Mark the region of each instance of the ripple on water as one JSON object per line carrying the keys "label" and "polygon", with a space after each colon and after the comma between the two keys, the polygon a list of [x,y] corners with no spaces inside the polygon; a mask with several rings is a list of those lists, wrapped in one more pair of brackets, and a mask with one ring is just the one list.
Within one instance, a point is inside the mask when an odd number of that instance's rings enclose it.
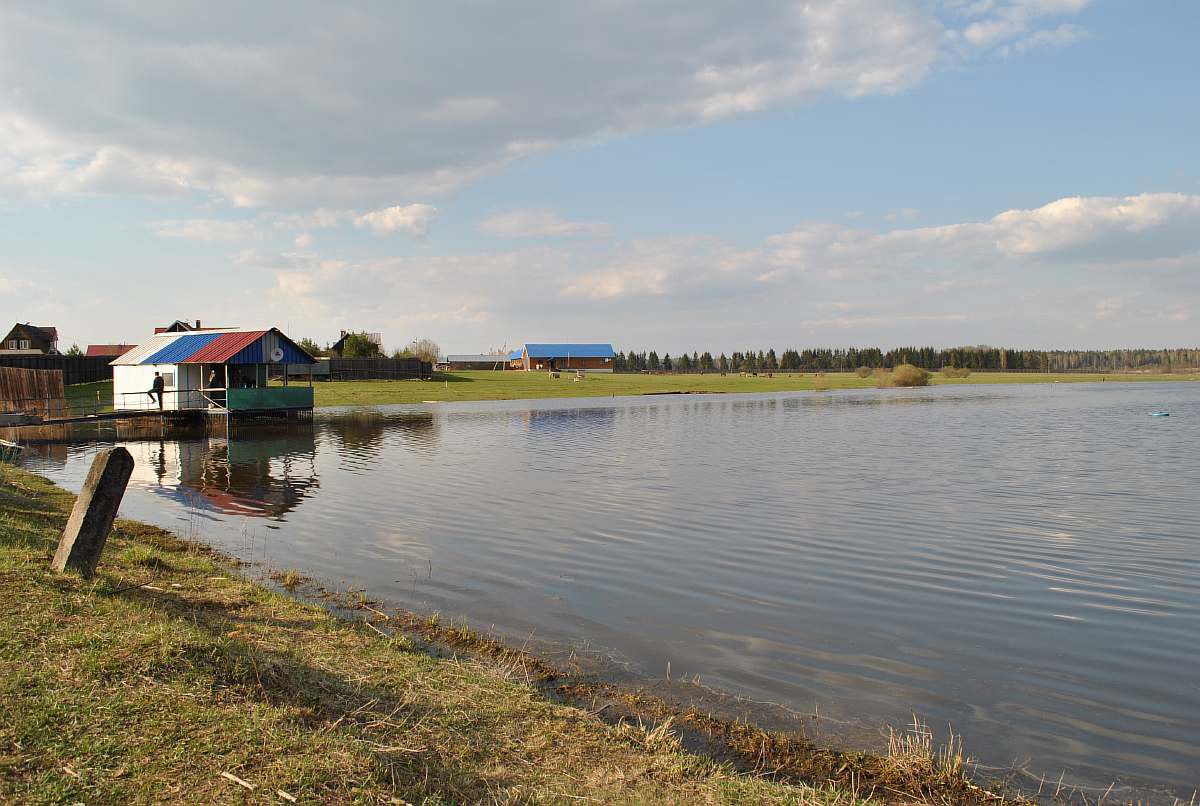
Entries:
{"label": "ripple on water", "polygon": [[[746,696],[860,720],[904,722],[911,711],[966,736],[968,751],[994,767],[1029,759],[1036,772],[1105,788],[1114,778],[1168,784],[1189,793],[1200,769],[1200,640],[1200,462],[1195,462],[1200,407],[1189,384],[1098,384],[708,397],[524,402],[346,410],[318,414],[308,430],[227,440],[128,443],[138,464],[124,513],[180,528],[276,567],[296,567],[408,606],[439,611],[519,637],[590,641],[655,677],[667,667]],[[96,443],[34,450],[34,467],[76,488]],[[1145,410],[1168,407],[1171,421],[1146,419]],[[284,525],[279,531],[261,532],[264,518]]]}

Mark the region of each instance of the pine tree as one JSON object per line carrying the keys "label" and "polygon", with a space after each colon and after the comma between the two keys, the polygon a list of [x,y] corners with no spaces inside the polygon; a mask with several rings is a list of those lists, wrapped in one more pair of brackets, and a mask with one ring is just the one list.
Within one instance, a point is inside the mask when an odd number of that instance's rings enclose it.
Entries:
{"label": "pine tree", "polygon": [[767,351],[763,364],[763,368],[771,372],[778,370],[779,366],[775,352],[773,348],[772,348]]}

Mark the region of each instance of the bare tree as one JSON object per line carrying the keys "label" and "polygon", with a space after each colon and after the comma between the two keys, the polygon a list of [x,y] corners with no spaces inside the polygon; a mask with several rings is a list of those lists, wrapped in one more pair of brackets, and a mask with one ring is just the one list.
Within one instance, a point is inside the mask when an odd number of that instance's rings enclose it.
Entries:
{"label": "bare tree", "polygon": [[419,338],[413,340],[409,345],[406,352],[418,358],[423,362],[436,363],[441,353],[439,345],[431,339],[427,338]]}

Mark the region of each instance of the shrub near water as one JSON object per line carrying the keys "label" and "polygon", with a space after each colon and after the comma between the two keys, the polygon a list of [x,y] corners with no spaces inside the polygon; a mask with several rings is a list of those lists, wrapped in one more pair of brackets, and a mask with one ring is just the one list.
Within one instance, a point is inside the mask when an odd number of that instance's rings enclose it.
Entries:
{"label": "shrub near water", "polygon": [[910,364],[899,364],[889,372],[876,372],[879,388],[894,387],[919,387],[929,385],[931,375],[928,371]]}
{"label": "shrub near water", "polygon": [[951,366],[942,368],[942,375],[947,378],[965,378],[970,376],[971,370],[965,367],[957,368]]}
{"label": "shrub near water", "polygon": [[860,378],[864,379],[868,377],[872,374],[872,369],[866,366],[860,366],[855,370],[855,374]]}

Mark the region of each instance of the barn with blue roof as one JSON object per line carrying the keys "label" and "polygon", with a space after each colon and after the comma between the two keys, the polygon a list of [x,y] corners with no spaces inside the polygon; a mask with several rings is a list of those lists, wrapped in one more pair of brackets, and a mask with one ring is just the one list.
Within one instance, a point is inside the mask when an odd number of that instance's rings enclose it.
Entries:
{"label": "barn with blue roof", "polygon": [[[295,385],[269,386],[268,381],[269,368],[279,366],[286,380],[288,366],[315,364],[316,360],[275,327],[267,330],[238,330],[230,329],[160,333],[112,361],[114,408],[120,411],[155,409],[174,411],[192,409],[216,411],[224,413],[273,412],[313,409],[311,381],[308,386]],[[153,394],[156,376],[161,378],[161,394]]]}
{"label": "barn with blue roof", "polygon": [[605,343],[524,343],[519,360],[519,367],[526,370],[606,372],[613,372],[616,354],[611,344]]}

